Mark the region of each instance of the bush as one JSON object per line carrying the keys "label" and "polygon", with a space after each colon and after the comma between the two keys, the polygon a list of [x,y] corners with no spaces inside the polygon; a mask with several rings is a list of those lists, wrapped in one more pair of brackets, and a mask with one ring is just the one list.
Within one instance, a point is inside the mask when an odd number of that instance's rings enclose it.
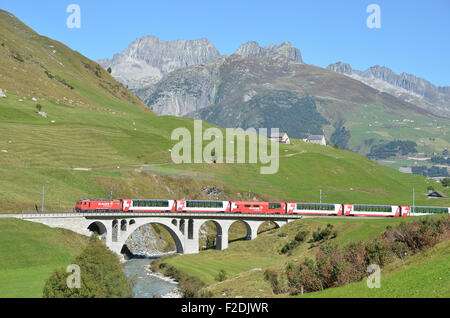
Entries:
{"label": "bush", "polygon": [[333,230],[334,226],[330,224],[327,224],[326,228],[322,229],[319,228],[318,230],[313,232],[313,238],[308,242],[318,242],[323,240],[332,239],[336,237],[337,237],[337,231],[335,231]]}
{"label": "bush", "polygon": [[227,279],[227,275],[225,270],[223,269],[221,269],[218,274],[215,278],[215,280],[219,282],[223,281]]}
{"label": "bush", "polygon": [[[450,216],[447,216],[439,218],[435,218],[427,217],[417,221],[407,222],[409,223],[403,222],[395,229],[386,230],[383,237],[391,244],[395,242],[403,244],[414,253],[429,247],[435,245],[442,234],[449,230],[449,224]],[[398,243],[395,247],[398,248]]]}
{"label": "bush", "polygon": [[171,265],[165,264],[164,267],[160,267],[165,263],[161,263],[159,268],[164,268],[163,273],[179,282],[180,289],[182,294],[184,298],[191,298],[206,297],[210,294],[206,291],[202,291],[202,288],[206,285],[201,280],[195,277],[186,274],[178,270]]}
{"label": "bush", "polygon": [[302,242],[304,241],[309,234],[309,232],[307,231],[299,231],[295,237],[294,240],[287,243],[283,246],[280,252],[281,254],[290,253],[295,248]]}
{"label": "bush", "polygon": [[113,252],[109,250],[103,242],[99,240],[97,236],[92,235],[87,246],[80,255],[75,258],[72,262],[80,267],[80,278],[81,288],[69,288],[67,285],[67,279],[71,273],[67,273],[65,269],[56,269],[45,284],[43,291],[43,298],[58,298],[75,297],[79,298],[132,297],[132,289],[131,284],[122,271],[122,266],[117,255]]}
{"label": "bush", "polygon": [[390,257],[390,251],[388,245],[383,241],[379,238],[368,241],[364,246],[366,253],[366,265],[375,264],[379,265],[381,267],[385,265],[389,261]]}
{"label": "bush", "polygon": [[286,291],[286,289],[282,282],[281,281],[278,274],[275,270],[271,270],[269,269],[264,272],[264,278],[270,282],[272,290],[275,294],[280,294]]}
{"label": "bush", "polygon": [[443,178],[441,181],[442,185],[445,187],[449,187],[450,185],[450,178]]}
{"label": "bush", "polygon": [[307,231],[299,231],[295,237],[295,241],[299,242],[303,242],[309,234],[309,232]]}

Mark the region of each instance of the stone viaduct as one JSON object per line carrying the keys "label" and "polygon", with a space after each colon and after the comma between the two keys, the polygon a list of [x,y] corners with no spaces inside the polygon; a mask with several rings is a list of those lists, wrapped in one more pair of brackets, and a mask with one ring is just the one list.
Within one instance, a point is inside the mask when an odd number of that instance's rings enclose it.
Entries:
{"label": "stone viaduct", "polygon": [[221,250],[228,248],[228,232],[231,225],[238,220],[242,221],[247,226],[247,239],[251,240],[257,237],[258,228],[266,221],[272,221],[279,227],[293,220],[301,218],[301,216],[293,215],[238,214],[212,213],[167,213],[145,212],[143,213],[59,213],[37,214],[12,214],[4,215],[0,217],[14,217],[47,225],[53,227],[69,229],[80,234],[89,236],[93,232],[97,232],[105,243],[111,250],[120,255],[127,239],[135,230],[143,225],[152,223],[162,225],[171,235],[175,242],[177,253],[184,254],[193,254],[199,252],[199,234],[200,228],[206,221],[212,221],[216,226],[216,249]]}

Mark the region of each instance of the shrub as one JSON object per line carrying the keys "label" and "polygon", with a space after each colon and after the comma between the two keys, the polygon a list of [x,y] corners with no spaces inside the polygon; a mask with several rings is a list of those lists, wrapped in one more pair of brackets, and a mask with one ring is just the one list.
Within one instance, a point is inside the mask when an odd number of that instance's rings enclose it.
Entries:
{"label": "shrub", "polygon": [[299,242],[303,242],[309,234],[309,232],[307,231],[299,231],[295,237],[295,241]]}
{"label": "shrub", "polygon": [[313,232],[313,238],[308,242],[318,242],[323,240],[332,239],[336,237],[337,237],[337,231],[333,230],[334,226],[330,224],[327,224],[326,228],[322,229],[319,228],[318,230]]}
{"label": "shrub", "polygon": [[[180,288],[182,294],[184,298],[195,298],[202,297],[209,294],[201,289],[206,285],[201,280],[195,277],[186,274],[178,270],[170,265],[166,264],[164,267],[164,274],[178,281]],[[163,263],[160,266],[161,269],[161,266]]]}
{"label": "shrub", "polygon": [[272,290],[275,294],[280,294],[286,291],[286,289],[279,277],[279,275],[275,270],[271,270],[269,269],[264,272],[264,278],[270,282]]}
{"label": "shrub", "polygon": [[390,252],[388,245],[383,241],[379,238],[368,241],[364,246],[366,253],[366,265],[375,264],[379,265],[380,267],[385,265],[389,260],[390,256],[389,252]]}
{"label": "shrub", "polygon": [[122,266],[117,255],[113,252],[109,250],[103,242],[99,240],[97,236],[93,235],[89,240],[88,244],[81,254],[74,259],[72,263],[80,266],[80,278],[81,288],[68,288],[66,281],[71,273],[67,273],[64,269],[56,269],[45,284],[43,291],[43,298],[64,298],[68,297],[93,298],[118,297],[132,297],[132,291],[131,284],[122,271]]}
{"label": "shrub", "polygon": [[442,185],[445,187],[449,187],[450,185],[450,178],[443,178],[441,181]]}
{"label": "shrub", "polygon": [[223,269],[221,269],[218,274],[215,278],[216,281],[220,282],[226,280],[227,276],[226,271]]}

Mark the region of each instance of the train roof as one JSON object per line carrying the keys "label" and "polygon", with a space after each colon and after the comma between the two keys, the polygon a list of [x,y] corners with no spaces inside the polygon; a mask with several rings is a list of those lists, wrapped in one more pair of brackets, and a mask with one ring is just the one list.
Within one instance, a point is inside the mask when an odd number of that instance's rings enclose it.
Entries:
{"label": "train roof", "polygon": [[116,200],[112,199],[114,200],[103,198],[84,198],[86,199],[77,200],[80,201],[121,201],[117,199]]}

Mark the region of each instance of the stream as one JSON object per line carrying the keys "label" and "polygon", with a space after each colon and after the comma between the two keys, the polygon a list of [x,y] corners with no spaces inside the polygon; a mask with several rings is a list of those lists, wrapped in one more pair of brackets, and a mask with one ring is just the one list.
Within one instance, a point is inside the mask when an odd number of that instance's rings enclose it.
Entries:
{"label": "stream", "polygon": [[134,257],[124,262],[123,266],[123,270],[126,276],[132,280],[134,284],[133,288],[134,298],[180,298],[181,294],[179,291],[177,282],[170,278],[158,273],[152,272],[150,268],[150,262],[164,255],[159,256],[145,257]]}

